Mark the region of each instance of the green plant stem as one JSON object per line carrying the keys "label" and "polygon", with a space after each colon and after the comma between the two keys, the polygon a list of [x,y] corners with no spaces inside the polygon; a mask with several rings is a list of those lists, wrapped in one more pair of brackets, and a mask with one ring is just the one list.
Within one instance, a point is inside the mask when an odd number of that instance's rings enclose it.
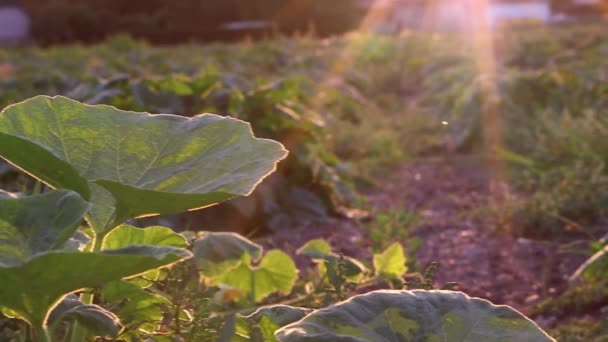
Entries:
{"label": "green plant stem", "polygon": [[174,311],[175,327],[175,331],[176,335],[180,336],[181,332],[180,315],[181,309],[180,305],[175,305]]}
{"label": "green plant stem", "polygon": [[250,278],[251,288],[251,301],[254,305],[256,302],[256,288],[255,283],[254,272],[251,272]]}
{"label": "green plant stem", "polygon": [[36,341],[43,342],[51,342],[52,340],[48,333],[47,329],[45,328],[43,324],[36,324],[32,326],[33,330],[33,337],[34,337]]}
{"label": "green plant stem", "polygon": [[[72,324],[72,332],[70,342],[81,342],[85,341],[86,333],[86,329],[76,321]],[[92,252],[97,252],[101,251],[103,242],[105,235],[98,234],[94,237],[93,246]],[[94,296],[92,292],[85,292],[81,296],[81,301],[85,304],[93,304]]]}
{"label": "green plant stem", "polygon": [[93,252],[97,252],[101,251],[104,239],[105,239],[105,235],[106,234],[102,235],[100,233],[98,237],[96,234],[93,246]]}

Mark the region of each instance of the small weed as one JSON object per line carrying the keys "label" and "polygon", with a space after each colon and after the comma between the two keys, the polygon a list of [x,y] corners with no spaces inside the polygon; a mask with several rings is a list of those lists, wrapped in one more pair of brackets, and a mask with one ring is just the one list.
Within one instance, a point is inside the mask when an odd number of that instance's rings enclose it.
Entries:
{"label": "small weed", "polygon": [[420,223],[420,218],[417,213],[404,209],[393,208],[375,215],[374,219],[368,225],[369,236],[372,242],[372,250],[377,253],[393,242],[396,241],[403,243],[407,257],[407,268],[411,270],[416,270],[415,256],[416,252],[421,245],[421,239],[411,236],[413,228]]}
{"label": "small weed", "polygon": [[434,261],[427,267],[423,273],[415,273],[413,279],[404,283],[404,288],[411,290],[421,289],[422,290],[431,290],[436,289],[447,290],[451,290],[455,288],[460,284],[456,282],[448,282],[438,287],[434,287],[434,281],[435,273],[439,267],[439,263]]}

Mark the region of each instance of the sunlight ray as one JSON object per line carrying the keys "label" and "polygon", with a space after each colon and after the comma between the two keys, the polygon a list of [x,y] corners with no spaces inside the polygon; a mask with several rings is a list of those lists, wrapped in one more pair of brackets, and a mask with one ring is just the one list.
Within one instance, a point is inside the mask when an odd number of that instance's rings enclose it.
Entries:
{"label": "sunlight ray", "polygon": [[503,128],[500,96],[498,87],[497,60],[501,57],[496,55],[496,41],[495,32],[490,25],[489,16],[489,0],[468,0],[471,12],[471,25],[470,30],[471,34],[473,55],[477,69],[481,100],[481,122],[483,130],[484,151],[490,174],[490,191],[495,205],[502,205],[508,194],[506,187],[507,181],[505,164],[497,154],[503,147]]}

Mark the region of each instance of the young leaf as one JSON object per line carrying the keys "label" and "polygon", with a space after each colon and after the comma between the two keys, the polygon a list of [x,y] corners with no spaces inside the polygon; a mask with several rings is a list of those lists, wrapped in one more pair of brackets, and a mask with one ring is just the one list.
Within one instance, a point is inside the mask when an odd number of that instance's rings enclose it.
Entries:
{"label": "young leaf", "polygon": [[78,194],[71,191],[61,190],[59,191],[51,191],[41,195],[25,197],[19,197],[0,192],[0,267],[16,266],[26,261],[31,257],[37,254],[58,248],[63,244],[74,234],[89,206]]}
{"label": "young leaf", "polygon": [[[326,266],[330,267],[330,273],[335,274],[337,271],[338,264],[341,259],[340,255],[332,252],[331,247],[328,242],[322,239],[315,239],[309,241],[297,250],[296,254],[305,255],[317,261],[320,261],[319,266],[322,272],[327,271]],[[342,260],[344,267],[344,276],[351,278],[356,277],[365,271],[365,267],[360,262],[353,258],[347,257],[343,257]]]}
{"label": "young leaf", "polygon": [[310,314],[301,320],[281,328],[274,334],[281,342],[308,341],[405,341],[459,341],[468,342],[489,341],[548,342],[553,340],[533,322],[514,309],[507,306],[497,306],[483,299],[471,298],[460,292],[444,291],[409,291],[381,290],[353,297],[348,300]]}
{"label": "young leaf", "polygon": [[297,269],[294,262],[290,256],[279,250],[270,250],[262,259],[258,267],[250,265],[250,258],[246,255],[243,262],[239,264],[236,268],[215,279],[215,282],[224,284],[239,290],[256,303],[273,293],[278,292],[289,293],[292,289],[297,278]]}
{"label": "young leaf", "polygon": [[198,262],[199,269],[204,276],[212,278],[223,275],[228,271],[238,266],[242,261],[244,256],[248,255],[251,259],[255,261],[259,260],[263,251],[262,247],[235,233],[219,232],[207,232],[201,237],[193,242],[193,251],[195,260]]}
{"label": "young leaf", "polygon": [[[187,241],[183,236],[173,231],[172,229],[160,226],[155,226],[144,228],[139,228],[128,225],[122,225],[112,230],[105,238],[102,247],[103,250],[124,248],[133,245],[166,246],[180,247],[182,248],[187,247]],[[130,280],[144,287],[150,286],[153,281],[157,280],[160,274],[160,269],[153,269],[137,277]]]}
{"label": "young leaf", "polygon": [[405,264],[406,260],[402,246],[398,243],[393,243],[381,253],[373,255],[373,263],[377,275],[389,278],[400,278],[407,270]]}
{"label": "young leaf", "polygon": [[110,232],[105,239],[103,245],[103,249],[116,249],[126,247],[132,245],[147,245],[162,246],[187,247],[187,241],[183,236],[166,227],[158,226],[154,226],[143,228],[139,228],[128,225],[121,225]]}
{"label": "young leaf", "polygon": [[[147,215],[175,213],[211,205],[236,196],[249,194],[259,182],[275,169],[277,162],[286,156],[287,152],[278,142],[254,137],[249,124],[236,119],[207,114],[187,118],[173,115],[154,115],[124,111],[105,105],[90,106],[62,97],[38,96],[6,108],[0,114],[0,154],[13,164],[54,187],[74,190],[96,205],[103,205],[103,210],[95,209],[94,228],[102,233],[129,218]],[[90,184],[95,184],[111,194],[114,199],[113,204],[106,193],[92,194],[102,190]]]}
{"label": "young leaf", "polygon": [[344,266],[343,275],[348,278],[357,279],[366,271],[366,267],[362,263],[355,259],[350,257],[342,257],[342,259],[340,255],[333,253],[325,255],[321,259],[318,259],[324,261],[318,265],[321,266],[321,270],[327,270],[329,274],[333,274],[336,275],[340,266],[340,262]]}
{"label": "young leaf", "polygon": [[321,239],[315,239],[309,241],[299,248],[296,253],[301,255],[305,255],[314,258],[322,258],[323,256],[331,253],[331,247],[329,243],[325,240]]}

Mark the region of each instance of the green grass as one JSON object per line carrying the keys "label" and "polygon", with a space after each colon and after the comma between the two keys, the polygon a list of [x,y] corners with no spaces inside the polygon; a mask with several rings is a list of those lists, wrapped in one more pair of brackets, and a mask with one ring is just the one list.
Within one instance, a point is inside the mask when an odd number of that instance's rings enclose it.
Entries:
{"label": "green grass", "polygon": [[549,331],[549,334],[561,342],[603,342],[608,340],[608,319],[602,319],[584,318],[582,319],[577,319],[561,324],[557,327]]}

